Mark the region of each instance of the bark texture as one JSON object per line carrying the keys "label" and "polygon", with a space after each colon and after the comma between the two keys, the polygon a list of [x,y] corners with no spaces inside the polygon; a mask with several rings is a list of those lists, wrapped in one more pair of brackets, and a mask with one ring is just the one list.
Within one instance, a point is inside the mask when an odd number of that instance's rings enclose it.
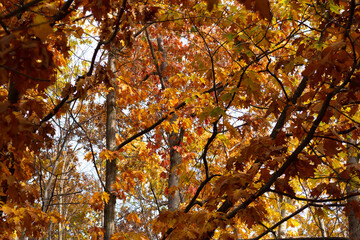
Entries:
{"label": "bark texture", "polygon": [[[117,168],[115,159],[106,159],[106,179],[105,185],[107,193],[110,195],[109,201],[105,204],[104,215],[104,229],[105,231],[104,236],[104,240],[110,240],[112,235],[115,230],[115,212],[116,196],[112,193],[113,189],[113,184],[115,183],[116,179]],[[113,90],[108,93],[106,100],[107,108],[106,135],[106,148],[112,152],[116,147],[116,139],[115,135],[116,125],[116,100],[115,91]],[[109,57],[109,64],[113,67],[112,63],[112,59],[113,58]]]}
{"label": "bark texture", "polygon": [[[285,204],[285,200],[283,196],[279,196],[279,209],[281,217],[281,219],[285,218],[286,216],[286,212],[284,204]],[[281,224],[278,228],[277,235],[277,239],[282,239],[286,237],[286,224]]]}
{"label": "bark texture", "polygon": [[[181,129],[179,133],[171,132],[168,136],[168,145],[170,149],[170,172],[168,182],[169,195],[168,198],[168,210],[174,211],[178,209],[180,205],[181,199],[179,188],[179,175],[177,171],[178,167],[182,160],[181,154],[177,151],[177,147],[179,147],[182,141],[183,135],[183,129]],[[160,34],[157,38],[158,51],[161,53],[162,59],[161,64],[156,56],[154,48],[149,35],[147,31],[145,31],[146,35],[149,45],[154,64],[156,68],[156,73],[159,77],[162,89],[165,90],[167,86],[169,77],[164,75],[164,69],[168,66],[167,57],[167,52],[164,46],[163,38]],[[175,122],[178,116],[174,113],[171,120],[171,124]]]}
{"label": "bark texture", "polygon": [[[180,205],[181,197],[180,198],[179,183],[179,175],[177,171],[178,167],[181,162],[182,158],[181,154],[178,152],[176,148],[181,144],[183,136],[183,131],[181,128],[180,133],[178,133],[172,132],[169,136],[168,140],[170,149],[170,171],[168,185],[169,192],[168,203],[168,209],[172,211],[174,211],[178,209]],[[173,123],[176,119],[176,115],[174,113],[172,120]]]}

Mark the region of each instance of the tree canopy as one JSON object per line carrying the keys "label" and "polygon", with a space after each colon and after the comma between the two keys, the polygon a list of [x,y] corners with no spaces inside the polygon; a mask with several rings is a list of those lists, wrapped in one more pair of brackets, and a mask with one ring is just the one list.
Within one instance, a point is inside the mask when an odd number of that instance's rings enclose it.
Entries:
{"label": "tree canopy", "polygon": [[[0,0],[0,239],[194,239],[360,239],[360,167],[359,158],[360,114],[360,2],[355,0],[241,0],[233,1],[211,0],[66,0]],[[91,166],[91,171],[84,171],[83,165]]]}

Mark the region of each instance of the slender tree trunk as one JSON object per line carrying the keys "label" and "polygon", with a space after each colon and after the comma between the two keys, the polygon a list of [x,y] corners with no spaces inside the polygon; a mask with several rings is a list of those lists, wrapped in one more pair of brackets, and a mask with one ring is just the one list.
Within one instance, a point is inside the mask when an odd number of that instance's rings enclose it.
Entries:
{"label": "slender tree trunk", "polygon": [[[177,169],[182,159],[181,154],[175,148],[179,146],[182,140],[183,130],[182,128],[179,133],[171,132],[168,136],[168,140],[170,151],[170,172],[168,182],[169,195],[168,198],[168,210],[174,211],[178,209],[181,201],[179,187],[179,177],[177,171]],[[165,90],[168,80],[168,76],[164,76],[164,71],[168,64],[167,59],[167,52],[164,47],[163,38],[160,34],[157,38],[158,49],[161,53],[162,57],[162,61],[160,64],[156,56],[154,48],[147,30],[145,30],[146,37],[148,41],[154,65],[155,65],[157,74],[159,77],[162,89]],[[174,123],[177,118],[177,114],[174,114],[171,120],[171,123]]]}
{"label": "slender tree trunk", "polygon": [[[59,198],[59,214],[67,219],[68,209],[64,204],[64,197],[65,199],[64,193],[65,193],[64,189],[66,185],[65,181],[64,176],[62,176],[59,185],[59,192],[58,190]],[[59,224],[59,235],[58,240],[62,240],[66,239],[66,232],[65,225],[64,223],[60,221]],[[62,166],[61,173],[63,174],[69,170],[70,160],[65,158],[64,161],[65,161]]]}
{"label": "slender tree trunk", "polygon": [[[355,211],[357,211],[352,207],[350,207],[350,209],[348,217],[348,223],[349,239],[354,240],[360,240],[360,219],[355,215],[357,215]],[[349,150],[349,154],[347,162],[349,167],[350,167],[359,163],[359,154],[355,149],[354,147],[350,147]],[[349,198],[348,199],[348,203],[351,206],[360,204],[359,198],[358,196],[354,196]],[[357,192],[357,191],[358,190],[351,186],[351,181],[350,184],[346,189],[348,195]],[[354,141],[351,142],[355,143]]]}
{"label": "slender tree trunk", "polygon": [[[183,137],[184,130],[181,128],[179,133],[171,132],[168,137],[168,141],[170,150],[170,172],[168,182],[168,188],[170,191],[168,199],[168,209],[172,211],[179,209],[181,198],[179,187],[179,175],[177,171],[178,167],[182,160],[182,156],[181,155],[176,148],[179,147],[182,141]],[[158,49],[161,53],[163,62],[159,66],[155,56],[153,56],[155,59],[155,63],[157,67],[158,74],[161,82],[162,88],[165,89],[168,81],[168,76],[165,76],[164,73],[165,68],[168,66],[167,57],[167,52],[164,46],[163,38],[160,34],[157,39]],[[171,124],[175,122],[178,116],[174,114],[171,120]]]}
{"label": "slender tree trunk", "polygon": [[[63,181],[62,179],[60,183],[59,196],[59,214],[62,216],[64,216],[64,212],[63,199],[62,193],[63,195]],[[58,228],[59,233],[58,240],[62,240],[64,239],[63,237],[64,231],[63,233],[64,225],[60,220]]]}
{"label": "slender tree trunk", "polygon": [[324,221],[321,217],[317,217],[317,219],[319,223],[319,227],[321,231],[322,237],[328,237],[328,236],[325,226]]}
{"label": "slender tree trunk", "polygon": [[[280,214],[282,219],[286,217],[286,213],[285,204],[286,201],[283,196],[279,196],[279,202],[278,200]],[[286,223],[282,224],[278,227],[277,235],[277,239],[281,239],[285,237],[286,237],[286,228],[285,230]]]}
{"label": "slender tree trunk", "polygon": [[[179,133],[172,132],[169,136],[168,139],[170,150],[170,171],[168,183],[168,188],[170,191],[168,199],[168,209],[172,211],[174,211],[178,209],[180,205],[180,201],[179,180],[179,175],[177,171],[178,167],[181,162],[182,158],[181,154],[177,151],[176,147],[180,146],[183,136],[183,129],[181,129]],[[171,122],[174,122],[176,120],[176,116],[174,113],[172,120],[171,118]]]}
{"label": "slender tree trunk", "polygon": [[[116,196],[112,193],[113,187],[114,182],[115,184],[117,170],[116,163],[116,159],[106,159],[106,180],[105,187],[106,185],[106,190],[110,196],[108,203],[105,204],[104,215],[104,228],[105,232],[104,236],[104,240],[110,240],[111,236],[115,230],[115,212]],[[106,134],[106,145],[107,149],[111,151],[115,149],[116,145],[115,131],[116,127],[116,100],[115,91],[111,90],[108,94],[106,99],[107,109]],[[112,61],[112,56],[109,56],[109,63],[112,69],[112,71],[114,67]]]}

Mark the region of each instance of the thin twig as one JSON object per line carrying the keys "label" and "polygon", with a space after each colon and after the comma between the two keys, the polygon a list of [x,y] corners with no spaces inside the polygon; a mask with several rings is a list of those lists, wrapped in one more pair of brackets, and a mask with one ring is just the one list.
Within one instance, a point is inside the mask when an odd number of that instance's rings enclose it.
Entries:
{"label": "thin twig", "polygon": [[76,119],[70,111],[70,116],[72,117],[74,121],[81,129],[84,133],[89,143],[91,151],[93,163],[99,180],[104,190],[104,191],[109,192],[106,187],[101,178],[100,173],[97,166],[96,161],[95,152],[94,152],[91,140],[86,131],[83,127]]}

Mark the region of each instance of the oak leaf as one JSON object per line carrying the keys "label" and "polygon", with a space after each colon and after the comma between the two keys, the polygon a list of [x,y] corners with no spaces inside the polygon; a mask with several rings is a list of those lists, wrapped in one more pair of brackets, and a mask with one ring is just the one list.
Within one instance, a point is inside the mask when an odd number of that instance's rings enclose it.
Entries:
{"label": "oak leaf", "polygon": [[34,34],[38,37],[43,41],[44,41],[48,38],[46,37],[53,32],[53,28],[51,27],[49,22],[44,16],[40,15],[36,15],[33,20],[34,25],[35,25],[32,30],[33,30]]}
{"label": "oak leaf", "polygon": [[244,4],[247,9],[255,11],[258,11],[261,17],[266,19],[269,21],[271,21],[272,17],[271,9],[270,8],[270,4],[268,0],[238,0],[239,2]]}

